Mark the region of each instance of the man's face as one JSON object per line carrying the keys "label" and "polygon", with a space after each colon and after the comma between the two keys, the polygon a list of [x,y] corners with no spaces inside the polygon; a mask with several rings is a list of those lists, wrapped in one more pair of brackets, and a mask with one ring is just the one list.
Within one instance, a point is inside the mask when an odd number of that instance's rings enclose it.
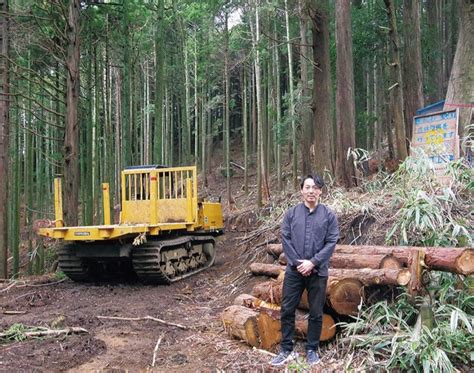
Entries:
{"label": "man's face", "polygon": [[303,187],[301,190],[304,202],[308,203],[309,204],[314,204],[318,201],[320,196],[322,192],[322,190],[316,186],[313,179],[309,178],[307,178],[304,182]]}

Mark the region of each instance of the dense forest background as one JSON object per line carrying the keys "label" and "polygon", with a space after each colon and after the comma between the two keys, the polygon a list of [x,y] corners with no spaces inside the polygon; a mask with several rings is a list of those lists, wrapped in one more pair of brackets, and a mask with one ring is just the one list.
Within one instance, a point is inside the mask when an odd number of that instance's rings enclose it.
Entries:
{"label": "dense forest background", "polygon": [[[413,117],[417,108],[445,99],[444,109],[460,108],[459,136],[465,136],[470,127],[473,97],[473,6],[469,0],[346,0],[261,0],[207,1],[127,0],[65,1],[0,0],[0,98],[0,278],[7,277],[7,256],[13,255],[13,276],[18,272],[20,242],[27,244],[31,259],[29,271],[40,270],[45,257],[32,245],[34,220],[50,215],[52,205],[52,179],[57,175],[63,175],[66,225],[101,223],[101,183],[107,181],[116,187],[112,190],[113,206],[119,204],[118,178],[123,167],[142,164],[196,165],[204,183],[216,162],[227,182],[224,201],[232,203],[232,163],[238,159],[244,169],[244,190],[249,191],[249,170],[256,174],[255,205],[265,206],[275,191],[294,190],[298,175],[314,170],[348,188],[357,184],[360,174],[355,161],[371,158],[370,168],[391,170],[408,156]],[[268,180],[275,175],[275,184]]]}

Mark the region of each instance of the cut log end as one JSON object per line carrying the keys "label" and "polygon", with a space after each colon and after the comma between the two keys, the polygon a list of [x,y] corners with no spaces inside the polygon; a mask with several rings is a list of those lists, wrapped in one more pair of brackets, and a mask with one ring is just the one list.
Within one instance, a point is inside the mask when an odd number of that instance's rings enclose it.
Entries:
{"label": "cut log end", "polygon": [[331,339],[335,336],[336,332],[336,327],[335,322],[332,316],[328,314],[323,314],[323,322],[321,334],[320,339],[322,341],[327,341]]}
{"label": "cut log end", "polygon": [[466,275],[470,275],[474,274],[474,250],[466,250],[459,256],[456,262],[456,266],[461,274]]}
{"label": "cut log end", "polygon": [[399,285],[404,286],[408,285],[411,279],[411,274],[409,270],[407,269],[403,269],[405,270],[400,270],[397,279],[397,281]]}
{"label": "cut log end", "polygon": [[358,307],[362,300],[363,294],[363,284],[358,280],[350,278],[332,282],[329,287],[329,301],[333,309],[340,315],[356,315],[358,312]]}
{"label": "cut log end", "polygon": [[387,255],[381,260],[380,267],[382,269],[401,269],[402,267],[401,261],[391,255]]}
{"label": "cut log end", "polygon": [[259,347],[259,338],[257,324],[258,312],[242,306],[232,305],[224,310],[221,316],[225,331],[232,337],[246,341],[251,346]]}

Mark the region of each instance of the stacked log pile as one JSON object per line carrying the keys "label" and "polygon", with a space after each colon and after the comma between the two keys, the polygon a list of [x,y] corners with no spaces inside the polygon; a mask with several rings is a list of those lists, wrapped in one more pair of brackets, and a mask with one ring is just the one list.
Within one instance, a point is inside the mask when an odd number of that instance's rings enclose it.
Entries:
{"label": "stacked log pile", "polygon": [[[368,289],[374,285],[384,285],[390,287],[406,287],[411,295],[419,294],[422,289],[421,279],[424,270],[441,270],[467,276],[474,274],[474,250],[470,248],[398,247],[337,245],[331,260],[327,288],[326,302],[321,341],[331,340],[336,333],[334,317],[357,315],[360,304],[365,303],[369,296]],[[258,348],[270,349],[279,344],[281,338],[280,323],[280,309],[286,261],[281,244],[269,244],[266,251],[278,262],[274,264],[262,263],[251,263],[250,273],[274,278],[256,285],[252,288],[252,295],[242,294],[234,300],[234,304],[223,311],[222,320],[225,328],[229,335]],[[307,294],[304,292],[296,317],[296,336],[304,339],[307,331],[308,305]]]}

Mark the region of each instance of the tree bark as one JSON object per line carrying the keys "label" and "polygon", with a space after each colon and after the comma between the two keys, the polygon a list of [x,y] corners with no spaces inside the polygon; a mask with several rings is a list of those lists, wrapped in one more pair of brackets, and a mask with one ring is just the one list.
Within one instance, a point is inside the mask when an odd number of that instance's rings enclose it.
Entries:
{"label": "tree bark", "polygon": [[253,32],[253,46],[256,50],[254,65],[255,69],[255,81],[256,91],[257,113],[257,167],[257,205],[260,207],[267,204],[269,200],[268,172],[265,162],[264,135],[263,120],[264,113],[261,77],[261,64],[259,48],[258,48],[260,41],[260,31],[259,8],[258,4],[255,4],[255,26]]}
{"label": "tree bark", "polygon": [[253,263],[251,264],[250,265],[250,271],[251,271],[253,275],[262,275],[272,277],[278,277],[279,273],[285,270],[285,267],[283,266],[273,264],[259,263]]}
{"label": "tree bark", "polygon": [[[281,335],[280,306],[268,303],[248,294],[240,294],[234,301],[234,305],[242,306],[258,310],[259,314],[257,323],[260,342],[260,347],[267,349],[277,345],[281,340]],[[329,314],[323,314],[323,325],[320,338],[321,341],[327,341],[334,337],[336,332],[335,320]],[[297,338],[307,338],[308,314],[297,309],[295,322],[296,334]]]}
{"label": "tree bark", "polygon": [[337,150],[337,166],[336,171],[338,181],[346,187],[351,187],[357,184],[355,169],[352,157],[347,157],[347,153],[349,149],[355,149],[355,108],[354,89],[353,66],[352,43],[352,30],[351,23],[350,4],[349,0],[336,0],[336,48],[337,52],[336,67],[337,86],[336,87],[336,112],[337,134],[338,143]]}
{"label": "tree bark", "polygon": [[400,62],[399,45],[400,45],[397,27],[395,11],[393,0],[384,0],[386,7],[389,27],[390,63],[390,75],[391,79],[389,88],[391,99],[391,108],[393,125],[395,130],[396,138],[396,160],[403,161],[408,155],[407,149],[404,113],[403,84]]}
{"label": "tree bark", "polygon": [[461,6],[460,13],[459,35],[454,59],[449,80],[445,103],[444,110],[459,108],[459,125],[458,132],[461,137],[466,136],[466,127],[473,122],[474,92],[474,31],[474,4],[469,0],[459,0]]}
{"label": "tree bark", "polygon": [[[410,270],[406,269],[395,270],[391,269],[359,269],[355,270],[343,269],[330,269],[326,292],[326,296],[333,309],[340,314],[344,314],[348,315],[357,313],[357,307],[360,303],[364,295],[363,287],[373,285],[383,285],[404,286],[408,285],[411,278]],[[257,284],[252,288],[252,295],[264,301],[280,305],[282,301],[283,281],[282,275],[277,280],[273,280]],[[309,305],[306,291],[304,291],[300,303],[298,307],[302,309],[309,309]]]}
{"label": "tree bark", "polygon": [[225,40],[224,49],[224,81],[225,93],[224,100],[225,98],[224,113],[225,111],[224,120],[224,155],[226,174],[226,189],[227,203],[230,209],[233,203],[231,189],[231,185],[230,178],[231,180],[230,157],[230,91],[229,56],[229,41],[228,18],[228,14],[229,13],[225,12],[225,29],[224,36]]}
{"label": "tree bark", "polygon": [[288,75],[289,97],[289,105],[288,109],[289,115],[291,119],[291,141],[290,143],[292,155],[291,159],[292,169],[292,177],[293,185],[297,188],[297,159],[296,136],[296,126],[295,119],[294,98],[293,73],[292,46],[290,40],[290,30],[289,21],[288,6],[288,2],[289,1],[285,0],[285,18],[286,36],[288,59]]}
{"label": "tree bark", "polygon": [[[390,255],[381,254],[366,256],[367,255],[343,254],[334,253],[332,256],[329,264],[331,268],[352,269],[366,268],[373,269],[399,269],[402,267],[402,263],[396,258]],[[281,265],[286,265],[287,263],[286,257],[284,253],[279,256],[278,260]],[[273,274],[274,276],[268,274],[268,276],[274,277],[278,276],[277,267],[270,271],[270,267],[265,267],[268,272]],[[255,273],[251,266],[252,273]],[[258,270],[256,265],[255,270],[256,272]]]}
{"label": "tree bark", "polygon": [[[390,246],[345,245],[336,245],[334,256],[345,255],[350,255],[367,256],[378,255],[391,256],[400,262],[403,266],[407,266],[412,252],[419,250],[423,251],[425,256],[424,262],[427,267],[432,270],[437,270],[450,272],[463,275],[469,275],[474,274],[474,249],[470,248],[438,247]],[[283,251],[281,244],[272,244],[267,246],[267,251],[275,255],[280,255]]]}
{"label": "tree bark", "polygon": [[325,169],[332,173],[334,172],[334,156],[332,143],[333,139],[332,112],[332,89],[331,76],[329,30],[329,0],[318,0],[315,7],[310,9],[310,14],[312,22],[313,48],[313,58],[314,62],[313,73],[313,81],[312,104],[314,133],[315,165],[314,163],[315,171],[322,175]]}
{"label": "tree bark", "polygon": [[301,98],[302,105],[301,106],[301,132],[300,140],[302,172],[305,175],[312,172],[313,161],[311,151],[311,145],[313,141],[311,123],[311,113],[306,106],[309,95],[308,78],[308,65],[309,51],[307,37],[307,12],[304,0],[299,0],[298,3],[299,18],[300,34],[300,76]]}
{"label": "tree bark", "polygon": [[10,130],[9,121],[9,109],[10,105],[9,96],[9,64],[8,60],[9,54],[9,7],[8,0],[0,0],[0,10],[3,14],[0,18],[0,181],[0,274],[0,278],[8,278],[7,266],[8,252],[8,224],[7,215],[9,180],[8,174],[9,164],[9,134]]}
{"label": "tree bark", "polygon": [[80,62],[79,25],[80,21],[79,16],[80,0],[70,0],[69,3],[67,25],[67,38],[68,42],[67,49],[66,70],[67,74],[66,111],[66,125],[64,143],[64,178],[65,182],[64,193],[64,215],[65,223],[70,226],[76,226],[78,222],[79,188],[80,177],[79,166],[79,134],[78,109],[80,89]]}
{"label": "tree bark", "polygon": [[163,143],[163,107],[164,85],[164,78],[165,48],[163,47],[164,35],[164,0],[157,0],[157,16],[155,32],[155,109],[154,122],[152,159],[155,164],[163,164],[164,160]]}
{"label": "tree bark", "polygon": [[411,140],[412,136],[412,132],[413,118],[416,114],[416,110],[424,106],[423,91],[422,59],[421,50],[420,6],[419,0],[404,0],[403,6],[404,22],[404,54],[403,75],[405,128],[408,139]]}
{"label": "tree bark", "polygon": [[259,345],[259,337],[257,325],[258,313],[257,311],[244,307],[244,306],[233,305],[226,308],[221,315],[221,319],[225,330],[230,336],[244,341],[251,346],[258,347]]}

